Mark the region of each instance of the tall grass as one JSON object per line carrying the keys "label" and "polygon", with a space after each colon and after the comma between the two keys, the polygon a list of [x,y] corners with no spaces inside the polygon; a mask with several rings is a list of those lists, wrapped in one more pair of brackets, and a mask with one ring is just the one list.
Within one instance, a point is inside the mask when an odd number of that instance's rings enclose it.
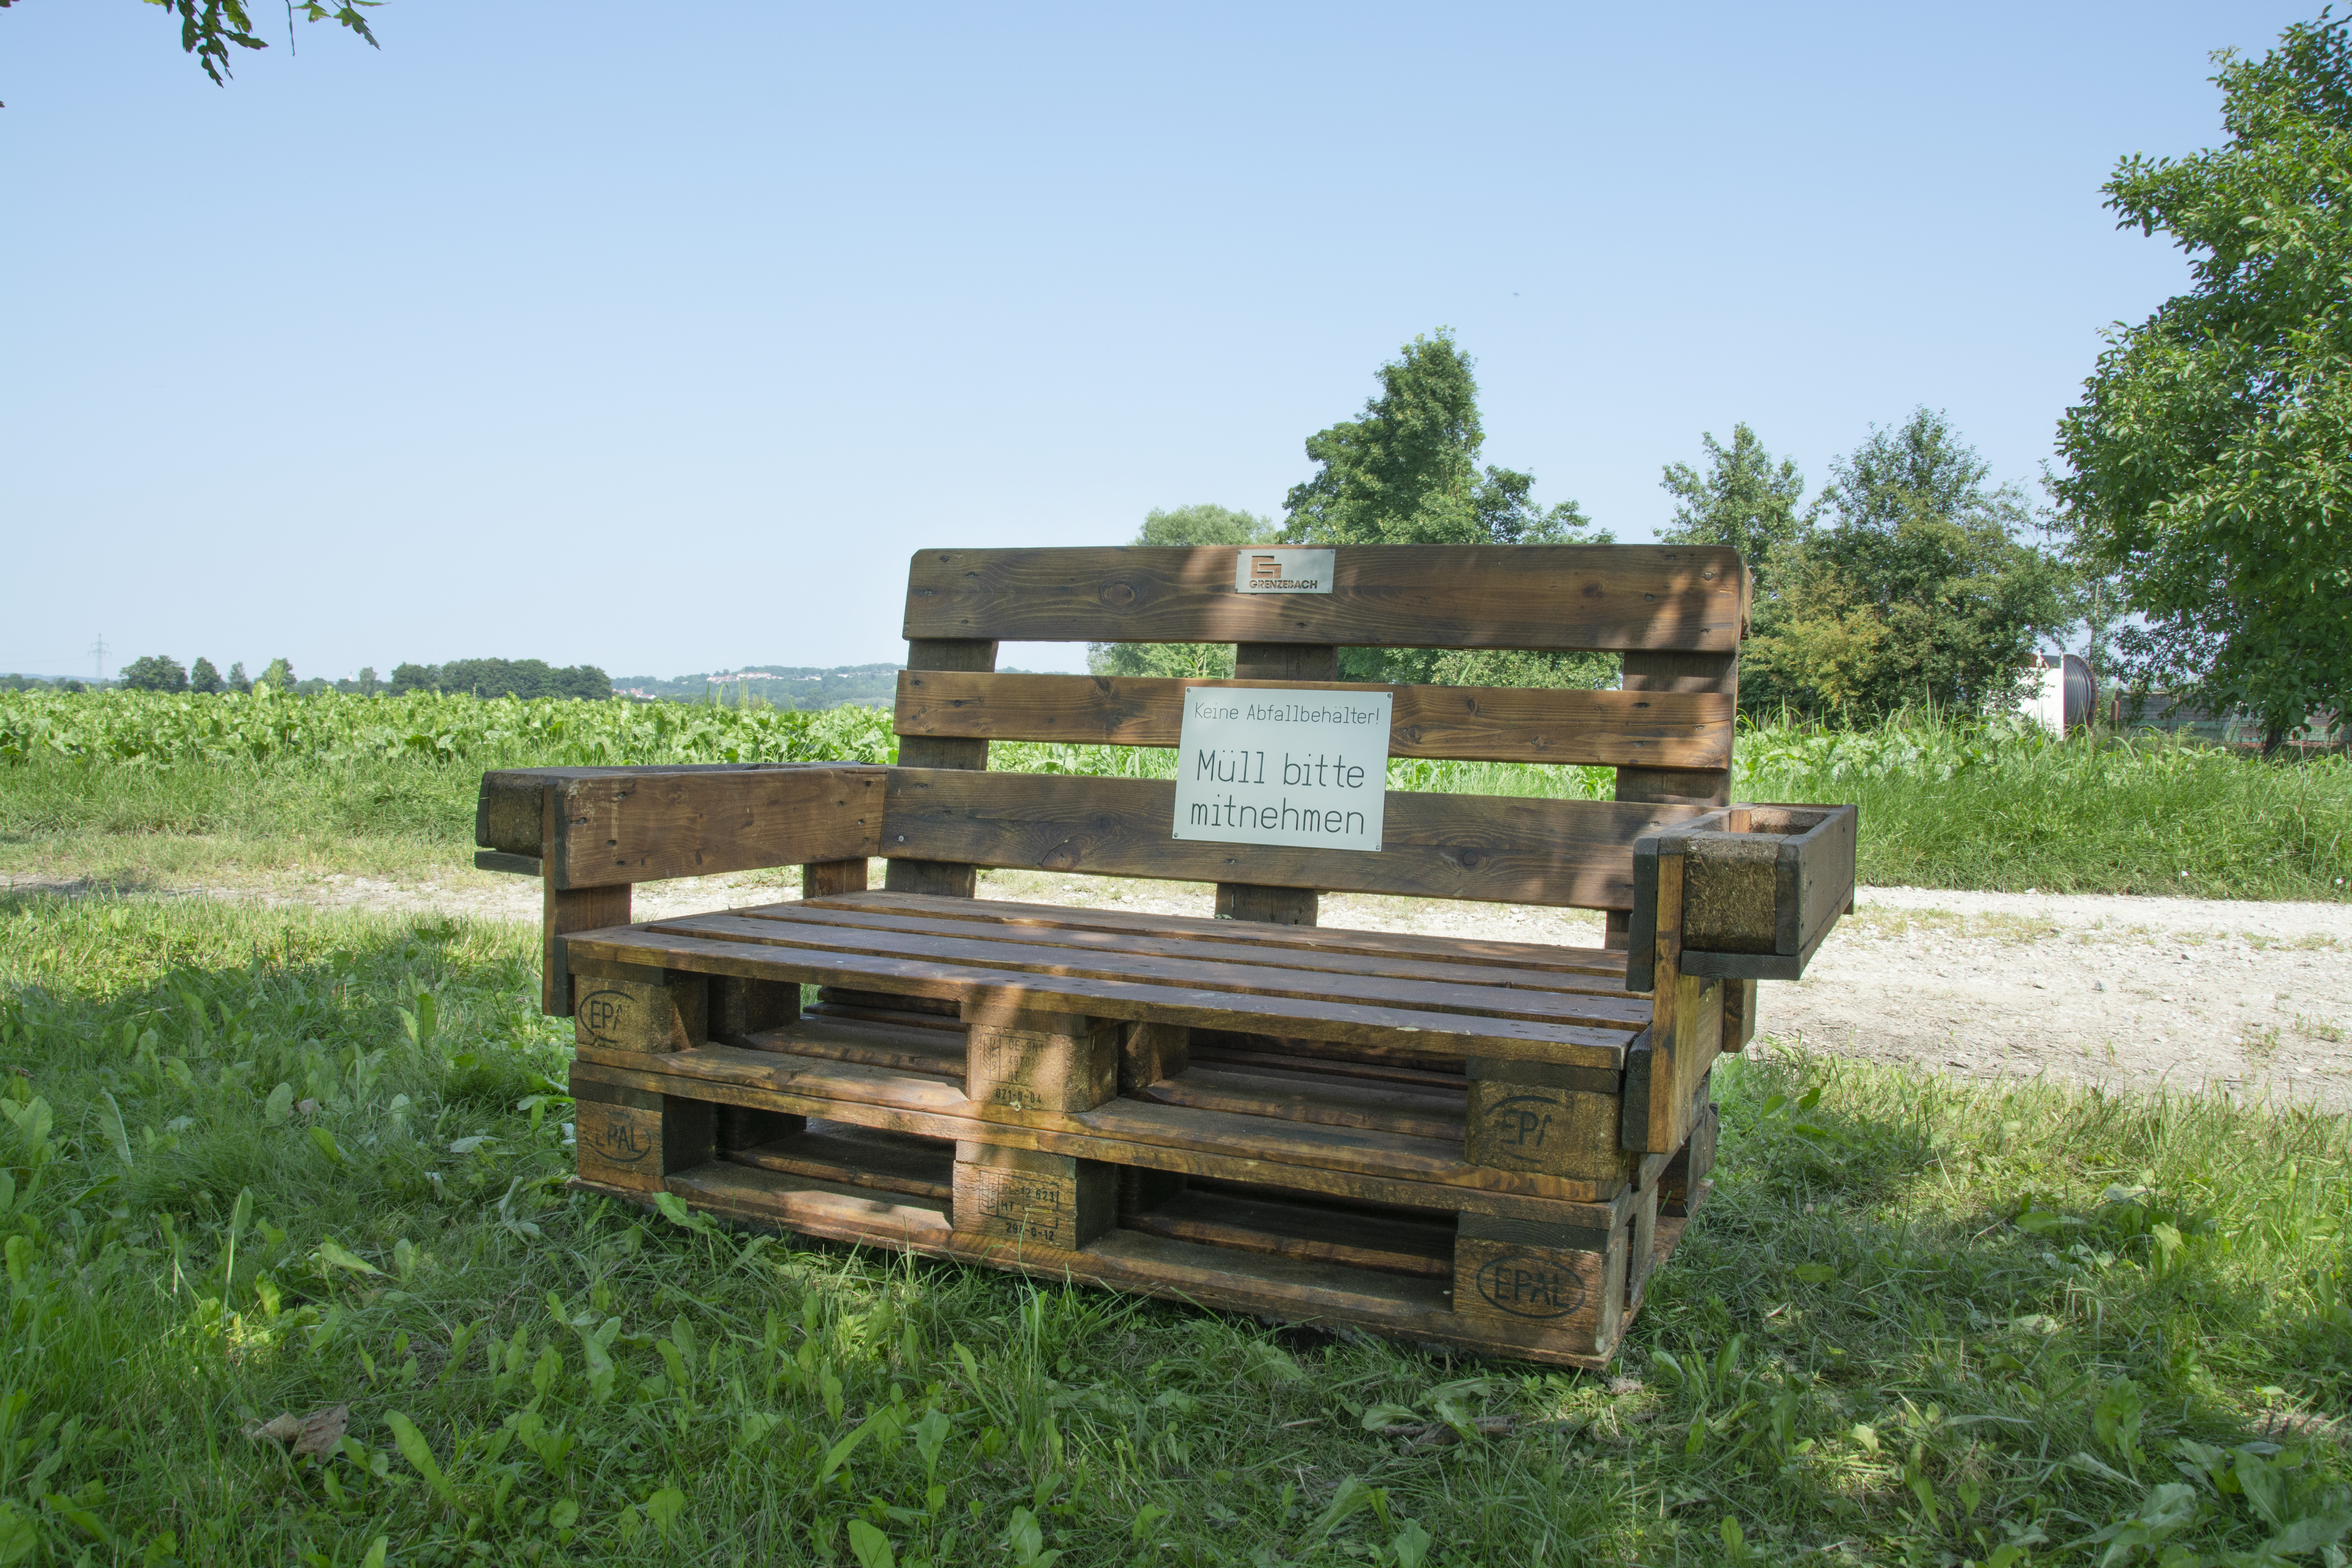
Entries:
{"label": "tall grass", "polygon": [[[479,772],[496,766],[839,758],[877,763],[896,758],[887,714],[861,708],[814,713],[653,704],[483,700],[467,697],[241,699],[114,694],[0,694],[0,869],[160,877],[286,865],[420,874],[465,865]],[[2241,753],[2168,740],[2056,740],[2023,725],[1979,726],[1907,716],[1858,731],[1742,726],[1734,793],[1748,800],[1854,802],[1862,805],[1861,877],[1874,885],[2341,900],[2352,893],[2352,763],[2340,756],[2272,765]],[[1615,784],[1610,769],[1393,759],[1391,787],[1472,794],[1607,799]],[[1145,777],[1173,776],[1171,750],[997,742],[992,764],[1008,770]]]}
{"label": "tall grass", "polygon": [[[2197,1100],[2126,1098],[2044,1085],[1997,1089],[1794,1057],[1725,1063],[1722,1185],[1653,1291],[1612,1380],[1467,1360],[1014,1277],[714,1228],[569,1193],[563,1040],[537,1012],[526,931],[158,900],[0,898],[0,1563],[2091,1563],[2307,1562],[2352,1525],[2347,1458],[2332,1416],[2352,1394],[2347,1136],[2340,1120]],[[348,1429],[310,1456],[258,1427],[342,1405]]]}

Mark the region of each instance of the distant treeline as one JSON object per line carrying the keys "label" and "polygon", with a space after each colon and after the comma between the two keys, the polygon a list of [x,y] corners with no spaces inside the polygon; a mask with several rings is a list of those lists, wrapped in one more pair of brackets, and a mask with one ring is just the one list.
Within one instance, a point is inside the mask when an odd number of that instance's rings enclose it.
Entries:
{"label": "distant treeline", "polygon": [[899,665],[879,664],[824,668],[763,663],[731,671],[700,672],[678,677],[627,676],[614,679],[613,686],[622,695],[663,700],[717,701],[731,706],[755,705],[817,711],[847,705],[887,705],[894,700]]}
{"label": "distant treeline", "polygon": [[442,665],[399,664],[392,671],[389,690],[396,696],[417,690],[473,694],[479,697],[558,698],[602,700],[613,697],[613,682],[600,668],[588,665],[557,668],[537,659],[476,658],[453,660]]}

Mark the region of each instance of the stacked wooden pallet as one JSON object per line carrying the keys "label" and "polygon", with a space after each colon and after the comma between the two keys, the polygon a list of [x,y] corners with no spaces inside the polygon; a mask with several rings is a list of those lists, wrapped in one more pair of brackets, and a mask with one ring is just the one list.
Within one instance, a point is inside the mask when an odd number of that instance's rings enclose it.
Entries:
{"label": "stacked wooden pallet", "polygon": [[[581,1183],[621,1194],[669,1190],[711,1211],[817,1235],[1024,1268],[1244,1310],[1583,1365],[1607,1357],[1649,1278],[1707,1191],[1715,1121],[1706,1065],[1719,1035],[1693,1058],[1676,1149],[1640,1154],[1622,1147],[1627,1087],[1648,1092],[1650,1001],[1623,990],[1623,958],[1607,951],[1237,923],[870,891],[672,921],[572,939]],[[801,982],[824,987],[803,1013]]]}

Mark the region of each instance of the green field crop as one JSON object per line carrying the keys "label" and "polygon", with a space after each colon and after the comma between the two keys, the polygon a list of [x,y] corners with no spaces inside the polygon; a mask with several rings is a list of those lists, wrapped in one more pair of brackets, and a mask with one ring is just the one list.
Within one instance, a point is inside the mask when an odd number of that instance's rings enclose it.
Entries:
{"label": "green field crop", "polygon": [[0,1563],[366,1564],[496,1563],[1211,1564],[1786,1563],[2210,1565],[2318,1561],[2352,1527],[2352,1468],[2333,1416],[2352,1394],[2352,1151],[2341,1119],[2191,1098],[2139,1099],[2038,1084],[1995,1088],[1791,1056],[1724,1062],[1722,1184],[1660,1277],[1612,1378],[1467,1360],[1054,1283],[732,1230],[570,1193],[562,1028],[538,1015],[528,929],[154,899],[0,897]]}
{"label": "green field crop", "polygon": [[[343,869],[456,870],[467,859],[478,772],[488,767],[835,759],[882,763],[897,755],[887,713],[856,708],[818,713],[649,703],[485,700],[462,696],[246,698],[124,693],[0,695],[0,867],[16,873],[59,867],[110,877],[197,874],[207,866],[319,864],[340,846],[360,859]],[[2352,895],[2352,762],[2338,756],[2281,763],[2173,740],[2056,740],[2022,726],[1895,720],[1860,732],[1742,726],[1734,790],[1739,799],[1860,803],[1862,880],[1875,885],[2262,899],[2341,900]],[[1393,759],[1391,788],[1486,795],[1607,798],[1614,784],[1609,769]],[[1145,777],[1172,777],[1176,753],[1165,749],[996,742],[992,765],[1009,770]]]}

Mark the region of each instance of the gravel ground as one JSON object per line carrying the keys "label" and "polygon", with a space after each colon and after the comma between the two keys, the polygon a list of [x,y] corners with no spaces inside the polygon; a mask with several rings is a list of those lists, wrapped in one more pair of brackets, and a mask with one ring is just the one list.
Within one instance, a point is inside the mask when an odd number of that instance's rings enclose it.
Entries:
{"label": "gravel ground", "polygon": [[[1767,983],[1759,1005],[1763,1034],[1825,1052],[1996,1079],[2043,1075],[2120,1087],[2202,1089],[2352,1109],[2352,905],[1948,891],[1867,888],[1799,984]],[[274,884],[147,890],[346,908],[536,920],[536,883],[469,872],[449,880],[404,885],[345,875]],[[1323,901],[1324,925],[1598,945],[1601,920],[1585,912],[1335,894]],[[1193,885],[1012,874],[984,878],[983,896],[1209,915],[1210,890]],[[638,890],[637,919],[793,898],[791,884],[774,874],[653,884]]]}

